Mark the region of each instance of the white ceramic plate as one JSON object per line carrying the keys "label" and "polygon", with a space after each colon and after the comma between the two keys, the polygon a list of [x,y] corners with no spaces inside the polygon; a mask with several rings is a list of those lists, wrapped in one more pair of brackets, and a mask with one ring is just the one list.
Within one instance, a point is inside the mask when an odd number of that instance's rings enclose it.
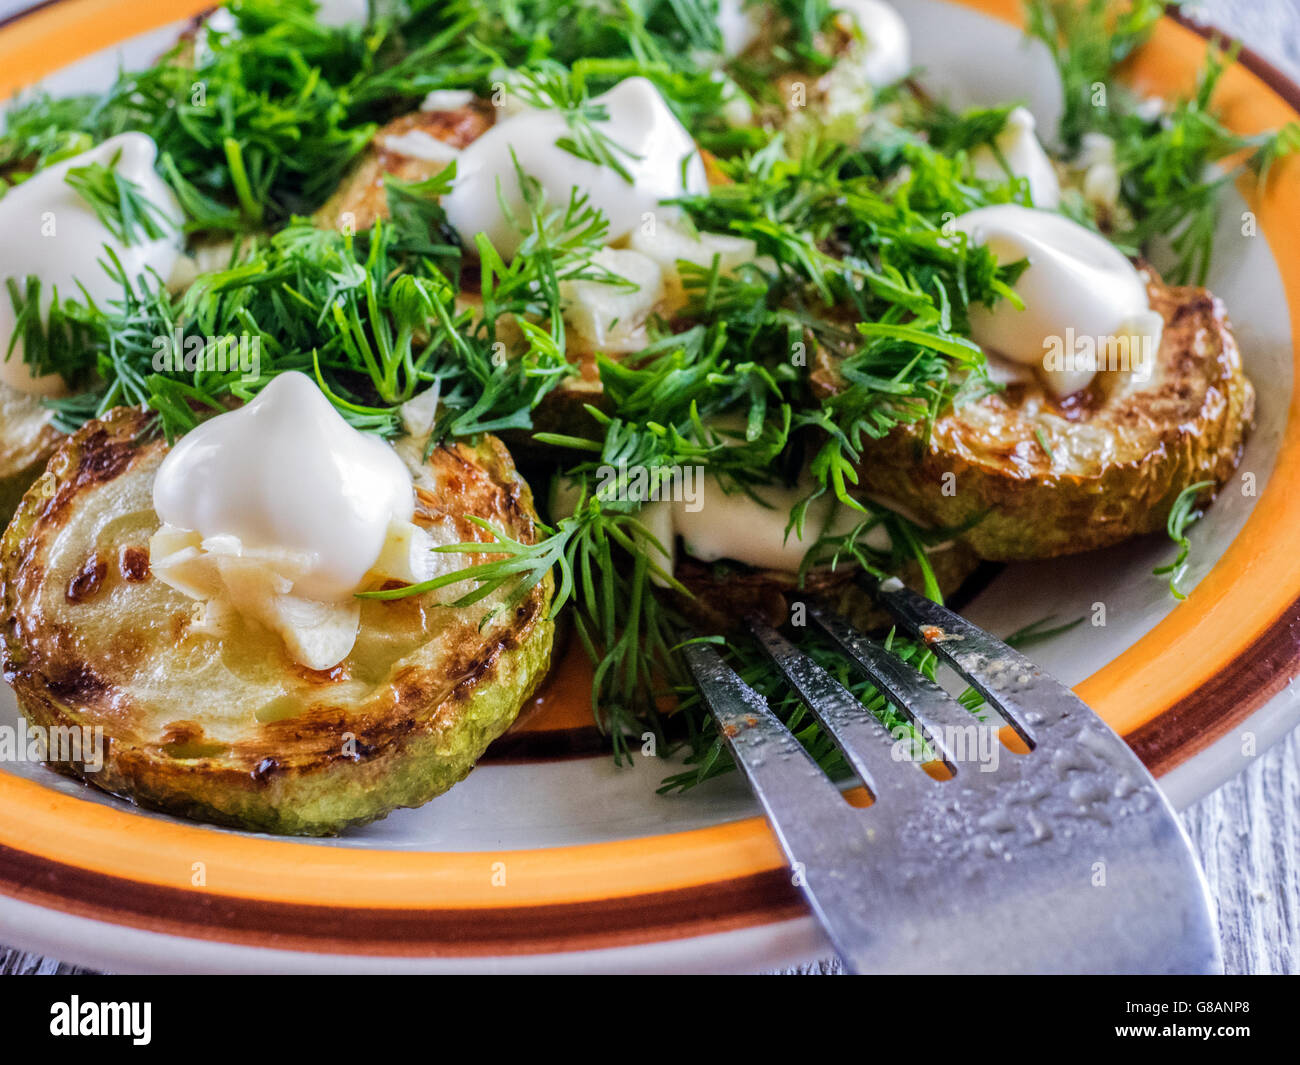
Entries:
{"label": "white ceramic plate", "polygon": [[[739,780],[723,779],[671,799],[653,793],[669,766],[650,758],[621,770],[594,747],[581,656],[569,655],[548,692],[465,783],[421,809],[404,811],[338,840],[300,842],[225,831],[140,811],[25,762],[0,765],[0,940],[76,962],[121,971],[433,971],[758,969],[830,953],[790,881],[771,835]],[[1171,556],[1169,541],[1156,538],[1069,560],[1009,566],[964,610],[974,621],[1003,634],[1045,617],[1093,617],[1095,603],[1105,604],[1105,626],[1084,625],[1032,650],[1046,669],[1072,683],[1141,753],[1177,805],[1186,804],[1235,773],[1300,718],[1294,692],[1300,565],[1287,546],[1300,509],[1283,488],[1300,464],[1300,427],[1291,409],[1296,342],[1290,319],[1300,305],[1300,250],[1283,236],[1299,231],[1300,167],[1279,166],[1268,198],[1227,202],[1211,288],[1227,301],[1259,400],[1258,424],[1242,463],[1256,494],[1233,482],[1192,535],[1194,594],[1179,606],[1151,569]],[[179,20],[203,6],[190,0],[139,10],[120,0],[62,0],[0,28],[0,65],[11,89],[41,75],[55,92],[106,86],[119,64],[144,65],[174,39]],[[927,85],[968,103],[1026,100],[1048,130],[1060,107],[1051,63],[1041,48],[1022,45],[1016,3],[899,0]],[[1272,128],[1295,116],[1300,90],[1249,56],[1223,83],[1228,122],[1241,129]],[[1189,85],[1205,48],[1202,37],[1167,20],[1131,74],[1148,91],[1170,92]],[[0,693],[0,725],[19,723],[12,694]],[[1242,236],[1242,211],[1258,218],[1260,236]]]}

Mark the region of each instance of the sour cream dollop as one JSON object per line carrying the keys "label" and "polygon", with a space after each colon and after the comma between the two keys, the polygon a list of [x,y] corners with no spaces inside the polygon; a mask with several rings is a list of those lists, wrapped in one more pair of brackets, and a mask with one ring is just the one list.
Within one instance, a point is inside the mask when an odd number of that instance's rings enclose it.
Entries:
{"label": "sour cream dollop", "polygon": [[905,22],[894,8],[881,0],[839,0],[835,5],[837,23],[846,32],[860,34],[860,41],[853,46],[849,58],[862,72],[870,84],[878,88],[893,84],[905,78],[911,67],[910,35]]}
{"label": "sour cream dollop", "polygon": [[351,596],[379,556],[390,522],[411,520],[414,504],[411,474],[394,449],[380,438],[351,428],[311,379],[302,373],[290,372],[276,377],[249,404],[206,421],[178,441],[159,467],[153,490],[154,507],[162,522],[207,536],[236,536],[246,548],[287,550],[310,556],[311,564],[293,590],[312,599],[335,600]]}
{"label": "sour cream dollop", "polygon": [[[1060,185],[1055,169],[1035,133],[1036,123],[1032,114],[1024,107],[1017,107],[1008,114],[1005,127],[994,139],[994,144],[1013,176],[1026,178],[1035,208],[1056,208],[1060,201]],[[975,176],[985,180],[1006,180],[1006,171],[992,148],[982,144],[971,154]]]}
{"label": "sour cream dollop", "polygon": [[[0,200],[0,279],[13,278],[23,292],[28,275],[41,278],[41,313],[47,315],[55,288],[61,298],[83,299],[78,282],[100,307],[120,297],[120,288],[100,263],[108,261],[105,246],[117,255],[130,279],[153,270],[165,281],[176,267],[183,253],[182,211],[172,191],[153,169],[158,148],[148,135],[132,131],[111,138],[89,150],[49,166],[9,190]],[[70,170],[98,163],[138,186],[144,198],[158,209],[163,236],[149,240],[136,231],[137,243],[125,244],[112,234],[93,209],[66,180]],[[55,396],[67,390],[62,378],[55,373],[34,377],[23,360],[23,343],[19,337],[8,359],[0,363],[0,381],[23,393]],[[0,359],[9,345],[16,322],[12,304],[6,292],[0,299]]]}
{"label": "sour cream dollop", "polygon": [[[671,508],[671,529],[682,538],[687,555],[707,563],[729,559],[762,569],[797,573],[807,552],[823,534],[845,535],[857,525],[860,516],[841,506],[829,493],[816,498],[808,508],[802,532],[787,528],[793,507],[813,491],[813,482],[805,477],[793,487],[781,485],[760,486],[752,492],[757,499],[742,491],[726,491],[713,476],[703,476],[701,497],[695,505],[679,501],[657,505]],[[887,533],[876,528],[869,537],[873,545],[888,547]]]}
{"label": "sour cream dollop", "polygon": [[528,217],[516,166],[539,183],[551,206],[564,206],[575,188],[609,219],[608,242],[613,243],[626,235],[665,199],[708,191],[704,165],[694,142],[649,79],[632,76],[591,101],[606,108],[607,118],[593,123],[614,146],[615,157],[633,179],[629,182],[613,168],[578,157],[556,143],[573,136],[567,120],[560,111],[528,109],[503,119],[460,153],[453,188],[442,200],[448,219],[469,247],[481,231],[505,257],[513,256],[524,237],[503,206],[519,220]]}
{"label": "sour cream dollop", "polygon": [[412,474],[393,448],[383,440],[351,428],[308,376],[292,372],[279,375],[247,406],[214,417],[182,437],[161,463],[153,487],[154,508],[163,524],[150,543],[151,571],[163,582],[208,606],[207,631],[218,636],[222,615],[233,611],[252,617],[282,636],[292,658],[314,669],[330,668],[348,655],[358,632],[359,606],[353,595],[378,574],[413,582],[427,576],[418,571],[432,541],[412,520],[415,507]]}
{"label": "sour cream dollop", "polygon": [[1102,236],[1054,212],[1015,205],[998,205],[973,210],[955,219],[955,228],[967,234],[974,244],[988,247],[1003,265],[1028,258],[1029,264],[1013,287],[1025,305],[1021,311],[1004,299],[991,309],[973,305],[970,312],[973,339],[995,355],[1035,368],[1047,389],[1060,397],[1088,386],[1096,369],[1050,369],[1046,358],[1057,346],[1076,351],[1078,342],[1088,340],[1100,351],[1109,340],[1128,339],[1135,369],[1139,355],[1154,356],[1162,326],[1161,315],[1151,310],[1146,284],[1134,265]]}

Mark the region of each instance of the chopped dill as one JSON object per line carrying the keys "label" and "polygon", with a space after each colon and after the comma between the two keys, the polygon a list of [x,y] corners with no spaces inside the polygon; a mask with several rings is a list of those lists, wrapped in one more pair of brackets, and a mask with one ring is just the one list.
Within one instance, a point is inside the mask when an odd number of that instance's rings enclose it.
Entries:
{"label": "chopped dill", "polygon": [[95,163],[69,168],[64,179],[92,208],[100,221],[117,240],[126,246],[163,237],[170,225],[161,208],[149,200],[138,185],[116,171],[120,156],[120,150],[107,165]]}
{"label": "chopped dill", "polygon": [[1201,481],[1189,485],[1180,492],[1171,508],[1166,524],[1167,536],[1179,547],[1174,561],[1152,569],[1155,575],[1170,575],[1169,586],[1171,594],[1181,601],[1187,596],[1179,587],[1189,567],[1188,559],[1191,547],[1187,531],[1202,515],[1203,511],[1197,507],[1198,500],[1206,490],[1216,487],[1213,481]]}

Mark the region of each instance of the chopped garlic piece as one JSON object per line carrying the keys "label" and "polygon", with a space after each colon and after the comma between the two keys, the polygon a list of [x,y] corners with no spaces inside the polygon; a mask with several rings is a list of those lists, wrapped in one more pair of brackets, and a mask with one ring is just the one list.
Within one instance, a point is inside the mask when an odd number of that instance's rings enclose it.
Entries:
{"label": "chopped garlic piece", "polygon": [[383,138],[382,146],[386,151],[414,159],[444,164],[448,164],[457,159],[460,153],[458,149],[434,137],[422,130],[413,129],[399,135],[389,135]]}
{"label": "chopped garlic piece", "polygon": [[1071,164],[1074,172],[1082,171],[1080,189],[1085,199],[1104,217],[1111,217],[1118,208],[1121,184],[1116,159],[1115,141],[1107,135],[1089,131],[1083,135],[1079,153]]}
{"label": "chopped garlic piece", "polygon": [[[674,521],[674,504],[668,500],[644,503],[636,516],[649,535],[638,532],[634,537],[646,547],[648,557],[670,575],[674,572],[676,561],[676,531]],[[658,587],[668,587],[668,582],[653,571],[650,575],[651,582]]]}
{"label": "chopped garlic piece", "polygon": [[[191,633],[223,638],[236,614],[254,620],[280,636],[290,657],[311,669],[329,669],[346,658],[355,643],[360,621],[360,603],[353,597],[339,602],[324,602],[294,594],[294,584],[310,572],[314,560],[305,553],[279,549],[246,549],[235,536],[221,535],[201,539],[196,532],[164,524],[150,540],[151,572],[163,583],[197,602]],[[417,583],[432,578],[442,569],[431,535],[412,522],[392,521],[371,577]]]}
{"label": "chopped garlic piece", "polygon": [[1097,163],[1087,169],[1082,182],[1082,191],[1085,199],[1098,208],[1114,209],[1117,205],[1121,188],[1120,176],[1116,167],[1109,163]]}
{"label": "chopped garlic piece", "polygon": [[418,394],[401,405],[399,412],[405,432],[414,437],[423,438],[432,430],[436,417],[440,394],[440,382],[436,382],[433,386]]}
{"label": "chopped garlic piece", "polygon": [[425,97],[420,106],[420,110],[426,112],[453,111],[468,105],[475,99],[474,93],[468,90],[444,89],[446,90],[432,90]]}
{"label": "chopped garlic piece", "polygon": [[339,663],[348,655],[356,641],[360,622],[360,603],[356,601],[341,604],[323,603],[290,595],[278,595],[271,600],[269,612],[264,618],[269,627],[280,634],[291,657],[311,669],[328,669]]}
{"label": "chopped garlic piece", "polygon": [[637,350],[645,345],[644,324],[650,313],[664,298],[664,282],[660,267],[653,259],[637,251],[606,248],[592,256],[592,262],[633,286],[614,281],[567,281],[560,284],[565,320],[581,340],[595,349],[611,353],[620,353]]}
{"label": "chopped garlic piece", "polygon": [[438,570],[437,561],[439,556],[433,552],[434,542],[428,531],[411,522],[396,522],[391,523],[380,555],[371,571],[376,578],[396,580],[411,584],[417,584],[430,579],[436,575]]}
{"label": "chopped garlic piece", "polygon": [[679,263],[685,261],[706,269],[711,268],[714,258],[718,258],[720,271],[725,275],[732,273],[741,266],[756,259],[756,245],[752,240],[734,235],[705,232],[694,233],[682,222],[674,218],[660,219],[654,226],[635,230],[629,240],[629,248],[653,260],[663,272],[669,299],[674,303],[682,301],[682,290]]}
{"label": "chopped garlic piece", "polygon": [[984,180],[997,181],[1006,179],[1007,174],[1002,164],[1003,159],[1013,176],[1026,178],[1034,206],[1040,208],[1056,208],[1060,201],[1060,184],[1054,167],[1035,134],[1036,124],[1033,114],[1023,107],[1017,107],[1009,113],[1005,127],[993,140],[996,151],[988,145],[981,145],[972,152],[971,159],[975,175]]}

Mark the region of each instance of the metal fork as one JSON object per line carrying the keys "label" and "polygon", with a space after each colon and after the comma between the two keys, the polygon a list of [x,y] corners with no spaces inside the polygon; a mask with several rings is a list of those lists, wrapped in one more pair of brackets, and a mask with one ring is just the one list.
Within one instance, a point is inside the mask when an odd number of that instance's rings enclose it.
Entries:
{"label": "metal fork", "polygon": [[946,773],[926,773],[911,752],[913,745],[893,737],[855,697],[778,631],[756,617],[747,622],[763,649],[838,746],[873,798],[866,809],[852,806],[765,703],[706,643],[686,646],[687,662],[726,742],[769,818],[806,898],[848,970],[853,972],[1068,973],[1086,972],[1204,973],[1221,971],[1218,936],[1207,888],[1182,826],[1152,777],[1128,746],[1079,698],[1007,644],[892,579],[882,584],[864,577],[865,586],[906,632],[932,649],[981,693],[1023,742],[1019,754],[977,731],[986,727],[948,693],[827,609],[809,603],[810,617],[922,735]]}

